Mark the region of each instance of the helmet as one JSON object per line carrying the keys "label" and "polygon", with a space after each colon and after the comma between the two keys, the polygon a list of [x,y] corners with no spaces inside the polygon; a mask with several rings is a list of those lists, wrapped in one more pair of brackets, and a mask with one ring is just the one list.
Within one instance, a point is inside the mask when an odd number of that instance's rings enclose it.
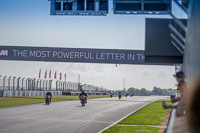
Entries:
{"label": "helmet", "polygon": [[184,78],[184,72],[182,70],[178,70],[175,75],[172,76],[179,78]]}
{"label": "helmet", "polygon": [[84,91],[81,92],[84,93]]}

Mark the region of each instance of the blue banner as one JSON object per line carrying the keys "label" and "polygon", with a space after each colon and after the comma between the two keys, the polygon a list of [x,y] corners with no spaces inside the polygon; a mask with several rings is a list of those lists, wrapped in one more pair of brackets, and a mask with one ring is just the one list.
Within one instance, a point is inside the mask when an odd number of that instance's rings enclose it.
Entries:
{"label": "blue banner", "polygon": [[30,61],[35,61],[56,62],[69,62],[90,63],[100,63],[121,64],[144,64],[145,62],[144,50],[129,50],[109,49],[98,49],[78,48],[63,48],[43,47],[33,47],[13,46],[0,46],[0,60],[9,60]]}

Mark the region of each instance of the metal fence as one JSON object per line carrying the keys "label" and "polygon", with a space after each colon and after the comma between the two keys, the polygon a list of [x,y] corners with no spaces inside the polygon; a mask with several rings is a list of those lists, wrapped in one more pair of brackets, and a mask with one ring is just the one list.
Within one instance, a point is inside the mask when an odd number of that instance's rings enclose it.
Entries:
{"label": "metal fence", "polygon": [[12,77],[10,76],[11,77],[3,76],[5,77],[0,77],[0,90],[14,90],[18,91],[23,90],[32,90],[36,91],[40,90],[44,91],[45,90],[51,90],[52,80],[47,80],[31,78]]}
{"label": "metal fence", "polygon": [[69,82],[57,80],[56,83],[56,88],[52,88],[55,90],[68,91],[72,92],[71,91],[77,92],[80,91],[80,86],[79,88],[80,84],[81,83],[73,82]]}
{"label": "metal fence", "polygon": [[[75,82],[69,82],[58,80],[50,80],[31,78],[26,78],[7,76],[0,76],[0,90],[7,90],[24,91],[24,90],[31,91],[45,91],[50,90],[50,91],[54,90],[58,91],[75,92],[79,92],[82,90],[86,91],[87,92],[110,92],[109,90],[102,87],[95,86],[93,85],[89,85],[87,84],[81,85],[81,83]],[[55,85],[55,87],[52,86]]]}

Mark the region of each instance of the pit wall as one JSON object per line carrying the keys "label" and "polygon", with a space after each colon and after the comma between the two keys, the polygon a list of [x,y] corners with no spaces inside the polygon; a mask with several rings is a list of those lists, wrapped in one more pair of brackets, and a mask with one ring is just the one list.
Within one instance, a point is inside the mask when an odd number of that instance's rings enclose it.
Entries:
{"label": "pit wall", "polygon": [[[0,90],[0,97],[17,97],[32,96],[45,96],[45,95],[47,91],[6,91]],[[62,95],[62,91],[51,91],[53,97],[54,96],[58,96]]]}

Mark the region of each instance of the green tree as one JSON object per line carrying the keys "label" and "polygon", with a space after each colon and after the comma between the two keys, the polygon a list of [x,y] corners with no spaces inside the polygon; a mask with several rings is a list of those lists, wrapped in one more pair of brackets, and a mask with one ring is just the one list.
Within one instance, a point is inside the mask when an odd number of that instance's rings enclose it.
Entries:
{"label": "green tree", "polygon": [[162,92],[160,88],[154,87],[152,91],[152,94],[155,95],[162,95]]}
{"label": "green tree", "polygon": [[145,92],[147,92],[146,95],[149,96],[150,96],[152,92],[148,90]]}
{"label": "green tree", "polygon": [[169,96],[173,94],[174,94],[174,89],[168,88],[170,89],[163,89],[155,87],[154,87],[152,91],[146,90],[145,88],[139,89],[132,87],[130,88],[126,91],[130,94],[134,93],[135,96],[143,96],[158,95],[162,95]]}
{"label": "green tree", "polygon": [[142,88],[140,92],[141,97],[142,96],[146,96],[147,92],[145,88]]}
{"label": "green tree", "polygon": [[135,93],[135,88],[132,87],[127,90],[129,94]]}
{"label": "green tree", "polygon": [[135,89],[135,94],[136,96],[140,96],[140,90],[139,89]]}

